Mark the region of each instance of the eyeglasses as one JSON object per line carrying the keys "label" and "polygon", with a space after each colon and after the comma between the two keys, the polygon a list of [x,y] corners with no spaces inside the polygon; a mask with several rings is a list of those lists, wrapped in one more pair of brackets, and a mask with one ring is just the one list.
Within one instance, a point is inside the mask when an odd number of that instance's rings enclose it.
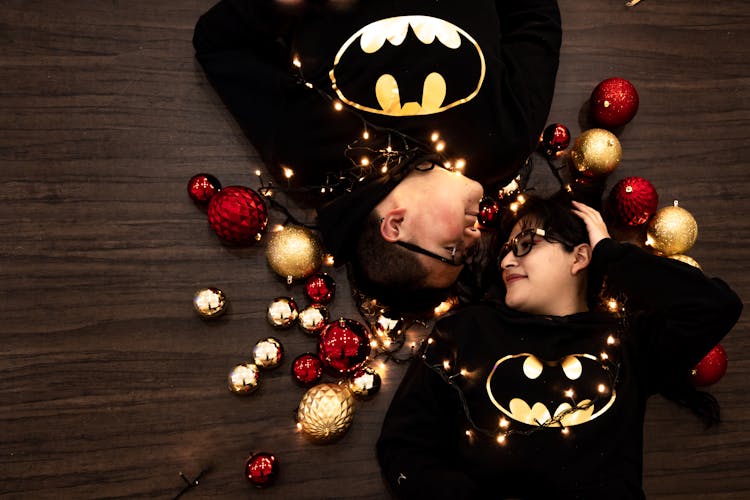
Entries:
{"label": "eyeglasses", "polygon": [[508,242],[504,244],[498,257],[498,263],[512,250],[514,257],[521,257],[528,254],[537,242],[536,237],[538,236],[549,241],[555,241],[568,246],[572,246],[564,240],[557,237],[548,231],[538,228],[531,228],[521,232]]}
{"label": "eyeglasses", "polygon": [[394,241],[395,244],[413,252],[419,253],[440,261],[449,265],[458,267],[464,265],[466,259],[466,255],[459,255],[457,260],[456,251],[457,253],[457,246],[454,246],[450,249],[445,249],[450,252],[450,258],[442,256],[411,243],[400,241]]}

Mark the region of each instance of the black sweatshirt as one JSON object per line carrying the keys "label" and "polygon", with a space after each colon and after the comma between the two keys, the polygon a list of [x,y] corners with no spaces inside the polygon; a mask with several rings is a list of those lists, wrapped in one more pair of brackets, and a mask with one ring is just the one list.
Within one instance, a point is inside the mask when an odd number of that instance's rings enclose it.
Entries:
{"label": "black sweatshirt", "polygon": [[[507,309],[500,298],[466,308],[438,322],[423,356],[412,363],[389,408],[377,447],[381,467],[396,496],[407,498],[642,498],[642,433],[646,400],[678,377],[683,377],[735,325],[743,305],[722,280],[706,278],[701,271],[680,262],[649,254],[634,246],[605,239],[596,246],[589,272],[590,280],[606,277],[607,287],[647,305],[647,309],[629,316],[626,324],[605,313],[587,312],[564,317],[535,316]],[[553,415],[566,404],[583,408],[555,422],[548,421],[541,404]],[[474,425],[470,425],[462,405],[461,393]],[[547,424],[546,428],[534,423],[534,419]],[[497,442],[497,435],[505,435],[502,443]]]}
{"label": "black sweatshirt", "polygon": [[[293,185],[321,185],[325,174],[352,167],[344,155],[345,147],[361,136],[364,127],[360,118],[347,112],[336,112],[329,101],[299,82],[291,60],[298,55],[306,81],[359,112],[361,117],[380,127],[390,127],[430,145],[432,132],[439,131],[448,158],[466,160],[465,174],[487,185],[504,183],[512,177],[535,146],[551,106],[561,41],[560,15],[555,0],[410,0],[305,1],[297,10],[275,0],[223,0],[202,16],[196,26],[193,40],[197,59],[227,106],[233,112],[273,174],[279,175],[281,165],[294,169]],[[383,146],[384,135],[372,130],[372,142]],[[397,91],[398,105],[388,104],[388,97]],[[378,34],[388,33],[390,41],[377,42]]]}

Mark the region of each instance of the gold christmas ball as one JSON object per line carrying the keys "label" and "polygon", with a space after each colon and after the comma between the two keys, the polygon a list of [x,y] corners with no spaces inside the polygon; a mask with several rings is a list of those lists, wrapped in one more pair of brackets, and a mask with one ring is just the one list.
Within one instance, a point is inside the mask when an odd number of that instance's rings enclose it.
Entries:
{"label": "gold christmas ball", "polygon": [[204,319],[211,319],[219,316],[226,311],[227,303],[227,298],[223,291],[216,288],[210,287],[196,291],[193,298],[193,305],[196,312]]}
{"label": "gold christmas ball", "polygon": [[255,365],[260,368],[267,369],[275,368],[281,363],[284,353],[282,344],[278,339],[271,337],[259,340],[255,345],[252,352]]}
{"label": "gold christmas ball", "polygon": [[669,256],[669,258],[680,261],[684,263],[688,264],[700,270],[703,270],[699,264],[696,260],[689,256],[681,254],[676,254],[678,255],[673,255]]}
{"label": "gold christmas ball", "polygon": [[381,379],[378,373],[373,369],[369,367],[364,367],[353,374],[349,381],[349,388],[355,397],[362,399],[369,399],[378,393],[381,386]]}
{"label": "gold christmas ball", "polygon": [[622,157],[622,148],[620,142],[612,132],[602,129],[595,128],[583,132],[576,140],[570,154],[571,161],[576,170],[582,174],[591,177],[602,177],[611,174],[620,164]]}
{"label": "gold christmas ball", "polygon": [[247,395],[257,390],[260,384],[260,375],[258,367],[250,362],[244,364],[236,365],[230,372],[228,376],[228,386],[230,391],[239,395]]}
{"label": "gold christmas ball", "polygon": [[342,436],[348,429],[352,422],[354,414],[354,399],[349,389],[340,385],[328,383],[324,383],[315,386],[308,390],[303,396],[297,412],[298,427],[314,442],[323,443],[334,441]]}
{"label": "gold christmas ball", "polygon": [[697,223],[691,214],[681,207],[676,205],[664,207],[658,210],[651,219],[648,226],[646,244],[659,253],[668,256],[687,253],[693,247],[698,235],[698,227]]}
{"label": "gold christmas ball", "polygon": [[269,304],[267,312],[267,321],[273,326],[279,328],[287,328],[294,324],[298,317],[299,313],[296,303],[292,298],[286,297],[277,297]]}
{"label": "gold christmas ball", "polygon": [[300,226],[288,225],[281,230],[273,233],[268,240],[266,255],[268,263],[275,272],[286,279],[289,285],[293,280],[305,278],[316,272],[322,263],[322,249],[318,238],[308,229]]}
{"label": "gold christmas ball", "polygon": [[299,326],[306,334],[318,336],[326,325],[329,319],[329,312],[325,305],[314,303],[299,312]]}

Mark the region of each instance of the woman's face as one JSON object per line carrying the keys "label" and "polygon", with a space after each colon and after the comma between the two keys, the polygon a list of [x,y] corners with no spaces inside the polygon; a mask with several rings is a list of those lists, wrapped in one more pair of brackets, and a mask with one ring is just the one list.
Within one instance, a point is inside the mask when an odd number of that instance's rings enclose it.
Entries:
{"label": "woman's face", "polygon": [[501,261],[502,278],[507,289],[505,300],[507,306],[513,309],[532,314],[562,316],[578,312],[580,308],[578,304],[580,282],[574,271],[575,253],[566,251],[563,245],[554,241],[549,241],[538,235],[528,234],[534,232],[529,230],[539,226],[523,220],[516,223],[507,242],[512,242],[515,237],[524,232],[520,239],[521,245],[532,245],[527,253],[519,257],[509,250]]}

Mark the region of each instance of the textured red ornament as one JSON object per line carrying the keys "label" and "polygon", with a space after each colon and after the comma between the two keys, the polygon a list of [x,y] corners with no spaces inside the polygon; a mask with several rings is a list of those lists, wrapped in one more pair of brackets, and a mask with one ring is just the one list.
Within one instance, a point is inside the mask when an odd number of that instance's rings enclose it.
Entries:
{"label": "textured red ornament", "polygon": [[632,176],[624,178],[617,182],[611,190],[609,198],[609,207],[617,222],[629,226],[638,226],[646,223],[654,214],[658,207],[658,193],[652,184],[644,178]]}
{"label": "textured red ornament", "polygon": [[354,372],[364,364],[371,350],[369,337],[364,325],[354,320],[341,318],[337,321],[328,324],[321,334],[318,349],[318,354],[325,368],[337,376],[344,375]]}
{"label": "textured red ornament", "polygon": [[266,487],[273,483],[278,474],[279,468],[279,463],[275,456],[270,453],[264,452],[253,453],[246,461],[244,469],[245,475],[250,482],[257,487]]}
{"label": "textured red ornament", "polygon": [[479,205],[479,213],[477,217],[479,224],[484,227],[493,227],[499,223],[499,216],[500,208],[498,202],[492,198],[487,196],[482,198]]}
{"label": "textured red ornament", "polygon": [[691,381],[695,387],[705,387],[716,383],[723,377],[727,370],[728,360],[726,352],[721,344],[717,344],[693,369],[691,375]]}
{"label": "textured red ornament", "polygon": [[311,276],[306,280],[304,287],[304,291],[307,297],[313,302],[325,304],[329,303],[333,298],[335,290],[335,281],[330,275],[323,273],[319,273]]}
{"label": "textured red ornament", "polygon": [[187,187],[188,194],[196,203],[203,204],[207,203],[221,188],[221,185],[217,178],[212,175],[204,173],[194,175],[189,181]]}
{"label": "textured red ornament", "polygon": [[604,80],[597,85],[593,91],[590,99],[591,117],[597,124],[605,128],[618,128],[630,122],[636,114],[639,106],[639,96],[634,86],[627,80],[617,77]]}
{"label": "textured red ornament", "polygon": [[547,126],[543,132],[541,139],[541,144],[544,151],[548,156],[557,156],[569,146],[571,138],[570,133],[568,128],[562,124],[557,123]]}
{"label": "textured red ornament", "polygon": [[292,375],[296,382],[305,386],[311,386],[318,383],[322,376],[323,365],[319,357],[311,353],[304,353],[296,358],[292,364]]}
{"label": "textured red ornament", "polygon": [[258,239],[265,229],[268,222],[268,215],[266,207],[260,195],[247,187],[237,186],[229,186],[220,191],[210,199],[208,210],[208,218],[209,224],[219,237],[226,241],[236,243],[243,243]]}

